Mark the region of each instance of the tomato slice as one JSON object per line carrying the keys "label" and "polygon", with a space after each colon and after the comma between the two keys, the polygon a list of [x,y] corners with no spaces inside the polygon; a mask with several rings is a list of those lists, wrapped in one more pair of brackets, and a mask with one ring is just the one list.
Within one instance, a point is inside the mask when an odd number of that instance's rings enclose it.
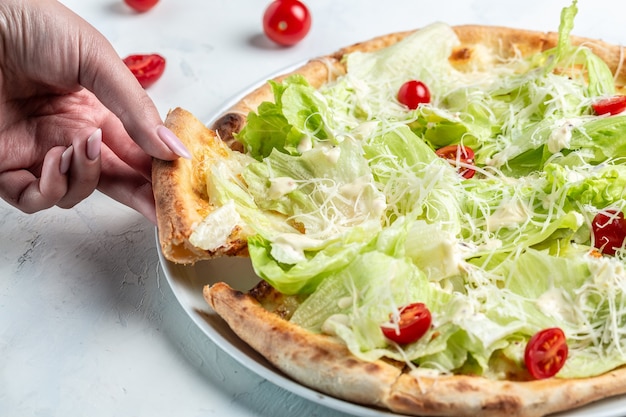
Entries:
{"label": "tomato slice", "polygon": [[540,331],[533,335],[526,346],[524,360],[529,373],[536,379],[544,379],[556,375],[563,366],[568,356],[568,348],[564,332],[559,328],[548,328]]}
{"label": "tomato slice", "polygon": [[166,60],[158,54],[138,54],[126,57],[123,61],[135,76],[141,85],[146,88],[155,83],[162,75],[165,69]]}
{"label": "tomato slice", "polygon": [[420,339],[427,331],[430,328],[432,320],[431,314],[427,307],[422,303],[413,303],[403,307],[399,311],[399,319],[394,324],[392,315],[389,322],[381,325],[381,329],[385,337],[399,344],[406,344],[414,342]]}
{"label": "tomato slice", "polygon": [[405,105],[410,109],[416,109],[421,103],[429,103],[431,98],[430,92],[427,86],[423,82],[416,80],[410,80],[403,84],[398,91],[397,98],[399,102]]}
{"label": "tomato slice", "polygon": [[597,115],[606,115],[604,114],[614,115],[623,112],[626,108],[626,96],[622,95],[618,95],[600,100],[591,105]]}
{"label": "tomato slice", "polygon": [[595,216],[592,222],[592,232],[594,240],[594,247],[604,254],[613,255],[616,253],[617,249],[621,248],[626,238],[626,221],[622,212],[616,210],[610,209],[599,213]]}
{"label": "tomato slice", "polygon": [[294,45],[303,39],[309,32],[311,25],[311,16],[309,10],[303,3],[298,0],[275,0],[269,4],[265,11],[263,18],[263,28],[267,37],[279,45],[288,46]]}
{"label": "tomato slice", "polygon": [[466,165],[474,165],[474,159],[475,155],[473,150],[469,147],[462,145],[447,145],[435,151],[438,156],[447,160],[453,165],[457,166],[459,174],[466,179],[472,178],[476,171]]}
{"label": "tomato slice", "polygon": [[135,10],[139,12],[144,12],[149,10],[155,6],[158,2],[160,0],[124,0],[125,3],[129,6]]}

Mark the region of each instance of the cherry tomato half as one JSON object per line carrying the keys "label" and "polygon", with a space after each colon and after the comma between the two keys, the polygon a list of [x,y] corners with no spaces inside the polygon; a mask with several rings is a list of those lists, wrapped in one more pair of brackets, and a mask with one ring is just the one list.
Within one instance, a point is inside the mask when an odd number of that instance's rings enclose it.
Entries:
{"label": "cherry tomato half", "polygon": [[462,145],[447,145],[435,151],[438,156],[447,160],[453,165],[457,166],[459,174],[466,179],[472,178],[475,174],[475,170],[464,165],[474,165],[474,151],[469,147]]}
{"label": "cherry tomato half", "polygon": [[290,46],[295,44],[302,40],[309,32],[311,25],[311,16],[309,10],[303,3],[298,0],[275,0],[269,4],[265,11],[263,18],[263,28],[266,36],[276,43],[285,46]]}
{"label": "cherry tomato half", "polygon": [[143,55],[139,54],[137,55],[131,55],[123,59],[123,61],[135,76],[141,85],[146,88],[152,85],[160,78],[164,71],[166,62],[164,58],[157,54],[149,54]]}
{"label": "cherry tomato half", "polygon": [[529,373],[536,379],[542,379],[552,377],[563,367],[568,355],[568,348],[565,336],[563,332],[560,328],[549,328],[540,331],[533,335],[526,346],[524,360]]}
{"label": "cherry tomato half", "polygon": [[397,98],[399,102],[405,105],[410,109],[416,109],[421,103],[429,103],[431,98],[429,89],[423,82],[416,80],[411,80],[404,83],[400,88],[397,95]]}
{"label": "cherry tomato half", "polygon": [[155,6],[158,2],[160,0],[124,0],[125,3],[129,6],[135,10],[139,12],[144,12],[149,10]]}
{"label": "cherry tomato half", "polygon": [[592,222],[592,232],[594,240],[594,247],[605,254],[614,255],[617,249],[621,248],[626,238],[626,221],[623,213],[615,210],[607,210],[596,215]]}
{"label": "cherry tomato half", "polygon": [[400,309],[400,315],[397,323],[388,322],[380,327],[385,337],[399,344],[405,344],[414,342],[420,339],[427,331],[430,327],[432,320],[431,314],[427,307],[422,303],[412,303]]}
{"label": "cherry tomato half", "polygon": [[607,114],[612,115],[620,113],[626,110],[626,96],[620,95],[615,96],[600,100],[592,105],[592,107],[596,113],[596,114],[601,115]]}

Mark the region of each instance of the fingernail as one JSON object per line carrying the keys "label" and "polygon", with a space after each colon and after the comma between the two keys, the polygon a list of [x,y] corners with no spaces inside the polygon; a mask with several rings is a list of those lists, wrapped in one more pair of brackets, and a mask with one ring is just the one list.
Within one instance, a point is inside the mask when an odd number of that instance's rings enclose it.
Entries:
{"label": "fingernail", "polygon": [[87,153],[87,157],[91,160],[96,160],[99,156],[101,151],[102,139],[102,129],[98,129],[87,139],[87,145],[86,149]]}
{"label": "fingernail", "polygon": [[179,156],[188,159],[192,159],[191,153],[174,133],[166,127],[162,125],[157,127],[157,134],[162,141],[168,146],[170,150]]}
{"label": "fingernail", "polygon": [[59,169],[61,174],[64,175],[69,171],[73,153],[73,146],[70,145],[62,154],[61,157],[60,165]]}

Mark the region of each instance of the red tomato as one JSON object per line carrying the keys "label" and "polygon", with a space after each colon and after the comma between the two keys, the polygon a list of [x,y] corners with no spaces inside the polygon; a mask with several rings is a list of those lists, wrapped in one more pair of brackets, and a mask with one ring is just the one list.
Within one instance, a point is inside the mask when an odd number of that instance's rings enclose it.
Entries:
{"label": "red tomato", "polygon": [[593,104],[592,103],[592,107],[596,113],[596,114],[601,115],[607,114],[612,115],[620,113],[626,110],[626,96],[620,95],[615,96],[600,100]]}
{"label": "red tomato", "polygon": [[399,344],[405,344],[414,342],[420,339],[427,331],[430,327],[432,320],[431,314],[427,307],[422,303],[412,303],[400,309],[400,316],[396,327],[396,323],[389,322],[380,327],[385,337]]}
{"label": "red tomato", "polygon": [[410,109],[415,109],[422,103],[429,103],[431,98],[429,90],[423,82],[415,80],[411,80],[404,83],[400,88],[397,95],[397,98],[399,102],[405,105]]}
{"label": "red tomato", "polygon": [[303,3],[298,0],[276,0],[271,2],[265,11],[263,18],[263,29],[268,38],[280,45],[286,46],[290,46],[295,44],[302,40],[309,32],[311,25],[311,16],[309,10]]}
{"label": "red tomato", "polygon": [[607,210],[603,212],[596,214],[592,222],[592,232],[594,240],[594,246],[605,254],[614,255],[617,249],[621,248],[626,238],[626,221],[623,213],[615,210]]}
{"label": "red tomato", "polygon": [[536,379],[542,379],[554,376],[563,367],[568,355],[568,348],[565,336],[563,332],[560,328],[548,328],[538,332],[531,338],[526,346],[524,360],[527,368],[531,375]]}
{"label": "red tomato", "polygon": [[447,160],[452,164],[457,166],[460,175],[467,179],[471,178],[475,175],[475,170],[459,164],[474,165],[474,151],[469,147],[461,145],[449,145],[436,150],[435,152],[438,156]]}
{"label": "red tomato", "polygon": [[129,6],[135,10],[139,12],[144,12],[149,10],[155,6],[158,2],[160,0],[124,0],[125,3]]}
{"label": "red tomato", "polygon": [[126,57],[123,61],[135,76],[142,86],[146,88],[150,86],[160,78],[164,71],[166,62],[164,58],[157,54],[138,55],[133,55]]}

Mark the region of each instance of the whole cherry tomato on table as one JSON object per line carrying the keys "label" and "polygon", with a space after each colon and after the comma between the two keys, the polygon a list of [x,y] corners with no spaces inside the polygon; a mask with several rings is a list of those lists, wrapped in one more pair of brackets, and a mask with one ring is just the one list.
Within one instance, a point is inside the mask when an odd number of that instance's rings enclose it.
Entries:
{"label": "whole cherry tomato on table", "polygon": [[536,379],[542,379],[551,377],[557,374],[563,366],[568,356],[568,348],[564,332],[559,328],[549,328],[540,331],[533,335],[526,346],[524,360],[526,366],[530,374]]}
{"label": "whole cherry tomato on table", "polygon": [[400,308],[398,323],[389,322],[380,327],[385,337],[399,344],[405,344],[414,342],[418,340],[427,332],[430,327],[432,320],[431,314],[427,307],[422,303],[413,303]]}
{"label": "whole cherry tomato on table", "polygon": [[138,54],[126,57],[123,61],[135,76],[142,86],[146,88],[150,86],[160,78],[164,71],[166,62],[164,58],[157,54]]}
{"label": "whole cherry tomato on table", "polygon": [[622,212],[610,209],[603,212],[597,213],[592,222],[592,232],[594,239],[593,243],[595,248],[599,249],[603,254],[614,255],[617,249],[621,248],[626,238],[626,221]]}
{"label": "whole cherry tomato on table", "polygon": [[135,10],[139,12],[144,12],[149,10],[155,6],[158,2],[160,0],[124,0],[125,3],[129,6]]}
{"label": "whole cherry tomato on table", "polygon": [[309,10],[303,3],[298,0],[276,0],[271,2],[265,11],[263,18],[263,28],[267,37],[278,44],[285,46],[290,46],[295,44],[302,40],[309,32],[311,25],[311,16]]}

